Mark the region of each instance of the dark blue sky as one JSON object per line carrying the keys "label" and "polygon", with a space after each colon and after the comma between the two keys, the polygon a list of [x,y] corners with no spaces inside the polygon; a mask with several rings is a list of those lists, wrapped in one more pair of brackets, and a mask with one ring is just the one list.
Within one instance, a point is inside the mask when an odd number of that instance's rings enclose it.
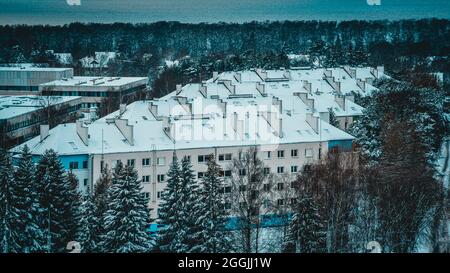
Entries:
{"label": "dark blue sky", "polygon": [[[62,24],[76,21],[87,22],[151,22],[165,20],[187,22],[243,22],[255,20],[307,20],[311,19],[322,20],[377,19],[393,19],[434,17],[443,18],[450,18],[450,0],[444,0],[340,0],[0,0],[0,24]],[[366,1],[381,1],[381,6],[369,6]],[[81,1],[81,5],[68,5],[67,2],[76,2]]]}

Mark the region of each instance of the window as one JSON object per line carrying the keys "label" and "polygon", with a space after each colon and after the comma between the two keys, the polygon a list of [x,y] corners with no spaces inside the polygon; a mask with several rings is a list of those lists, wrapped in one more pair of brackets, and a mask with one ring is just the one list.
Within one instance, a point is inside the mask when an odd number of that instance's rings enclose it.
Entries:
{"label": "window", "polygon": [[291,184],[291,188],[295,188],[296,187],[296,183],[297,182],[293,181],[289,184]]}
{"label": "window", "polygon": [[160,182],[164,182],[165,180],[165,175],[163,174],[158,174],[157,177],[157,181]]}
{"label": "window", "polygon": [[157,160],[157,165],[160,166],[164,166],[165,164],[165,157],[158,157]]}
{"label": "window", "polygon": [[239,175],[241,176],[245,176],[246,174],[246,169],[239,169]]}
{"label": "window", "polygon": [[297,173],[298,171],[298,166],[291,166],[291,173]]}
{"label": "window", "polygon": [[268,151],[264,154],[266,155],[265,158],[266,159],[270,159],[271,157],[271,151]]}
{"label": "window", "polygon": [[231,203],[230,202],[226,202],[224,205],[224,208],[227,210],[231,209]]}
{"label": "window", "polygon": [[264,184],[263,185],[263,190],[267,192],[268,191],[270,191],[270,184],[266,184],[268,183]]}
{"label": "window", "polygon": [[284,205],[284,200],[282,199],[278,199],[277,201],[277,205],[280,206]]}
{"label": "window", "polygon": [[199,155],[198,157],[198,161],[199,163],[206,162],[213,158],[213,157],[212,153],[211,155]]}
{"label": "window", "polygon": [[87,186],[88,182],[88,179],[84,179],[83,182],[84,186]]}
{"label": "window", "polygon": [[278,158],[284,158],[284,150],[280,150],[277,152]]}
{"label": "window", "polygon": [[87,169],[88,167],[88,161],[83,161],[82,165],[83,167],[83,169]]}
{"label": "window", "polygon": [[224,176],[227,177],[231,177],[232,175],[232,171],[230,170],[225,170],[224,172]]}
{"label": "window", "polygon": [[150,158],[143,158],[142,161],[142,166],[150,166]]}
{"label": "window", "polygon": [[297,149],[293,149],[292,151],[291,149],[291,156],[294,157],[298,157],[298,150]]}
{"label": "window", "polygon": [[311,149],[305,149],[305,157],[309,158],[313,157],[313,150]]}
{"label": "window", "polygon": [[135,159],[128,159],[127,161],[127,165],[130,166],[135,166]]}
{"label": "window", "polygon": [[228,154],[219,154],[219,161],[231,161],[232,159],[232,154],[230,153],[226,153]]}
{"label": "window", "polygon": [[297,204],[297,199],[295,198],[291,198],[291,205],[293,205]]}
{"label": "window", "polygon": [[266,175],[270,174],[270,168],[268,167],[266,167],[263,169],[264,175]]}
{"label": "window", "polygon": [[284,167],[283,166],[279,166],[278,168],[277,166],[277,173],[280,174],[284,173]]}
{"label": "window", "polygon": [[158,191],[157,193],[157,197],[158,199],[162,197],[162,191]]}
{"label": "window", "polygon": [[240,185],[239,188],[240,193],[241,192],[245,192],[246,190],[246,185]]}
{"label": "window", "polygon": [[145,183],[149,183],[150,181],[150,176],[148,175],[142,177],[142,182]]}
{"label": "window", "polygon": [[77,169],[78,169],[78,162],[74,161],[73,162],[69,162],[69,168],[70,170]]}
{"label": "window", "polygon": [[147,200],[148,199],[150,198],[150,193],[148,192],[144,192],[144,196]]}
{"label": "window", "polygon": [[278,183],[277,186],[277,190],[283,190],[284,188],[284,183]]}
{"label": "window", "polygon": [[189,155],[185,156],[184,155],[184,159],[187,159],[188,162],[191,162],[191,156]]}
{"label": "window", "polygon": [[199,179],[203,177],[204,175],[204,173],[202,172],[198,172],[197,176]]}
{"label": "window", "polygon": [[221,191],[223,193],[231,193],[232,187],[230,186],[225,186],[227,187],[223,187]]}

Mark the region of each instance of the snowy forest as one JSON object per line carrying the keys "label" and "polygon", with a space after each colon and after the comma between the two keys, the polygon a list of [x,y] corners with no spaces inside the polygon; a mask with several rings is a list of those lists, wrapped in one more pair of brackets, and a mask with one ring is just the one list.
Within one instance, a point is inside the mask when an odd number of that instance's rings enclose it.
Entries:
{"label": "snowy forest", "polygon": [[[67,252],[68,242],[78,242],[83,253],[173,252],[188,253],[334,253],[366,253],[368,242],[377,241],[385,253],[436,252],[450,252],[449,234],[450,112],[448,75],[450,71],[450,20],[427,19],[426,20],[321,22],[317,21],[192,24],[161,22],[150,24],[73,24],[62,26],[0,26],[0,63],[44,63],[48,65],[73,67],[77,75],[149,76],[149,97],[159,97],[173,91],[176,85],[202,81],[211,77],[213,71],[239,70],[253,67],[272,68],[302,66],[385,65],[387,73],[394,78],[377,80],[374,85],[380,89],[367,98],[356,97],[355,101],[366,109],[364,114],[349,130],[356,138],[352,152],[333,150],[317,162],[303,166],[298,175],[280,177],[268,172],[255,149],[244,150],[231,162],[229,179],[224,179],[224,170],[210,157],[207,171],[200,179],[194,174],[189,158],[180,158],[174,153],[157,219],[150,219],[147,196],[141,193],[142,185],[134,166],[119,164],[114,168],[104,167],[91,196],[82,196],[76,191],[77,179],[70,171],[66,172],[54,151],[49,150],[39,159],[34,158],[26,147],[18,155],[0,149],[0,252],[55,253]],[[116,52],[118,56],[103,68],[86,68],[78,61],[84,57],[95,55],[95,51]],[[63,64],[53,53],[71,53],[73,61]],[[444,72],[444,82],[437,81],[431,72]],[[268,211],[277,217],[265,218],[259,211]],[[149,224],[158,223],[158,232],[150,231]],[[282,199],[290,202],[277,202],[277,195]],[[274,203],[267,203],[267,195]]]}

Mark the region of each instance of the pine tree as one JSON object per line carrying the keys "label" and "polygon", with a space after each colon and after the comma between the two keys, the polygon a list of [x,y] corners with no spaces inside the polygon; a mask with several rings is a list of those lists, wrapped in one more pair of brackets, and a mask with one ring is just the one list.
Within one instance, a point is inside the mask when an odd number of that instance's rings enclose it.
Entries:
{"label": "pine tree", "polygon": [[326,244],[326,232],[323,221],[318,211],[318,208],[314,201],[309,195],[306,194],[301,197],[290,222],[285,241],[284,249],[286,252],[317,253],[324,252]]}
{"label": "pine tree", "polygon": [[46,251],[51,252],[65,252],[67,244],[71,241],[74,241],[73,230],[73,226],[76,208],[72,207],[74,203],[74,196],[72,180],[68,178],[60,161],[56,152],[52,150],[47,150],[42,156],[37,166],[36,179],[36,188],[38,193],[39,205],[43,209],[41,226],[45,231]]}
{"label": "pine tree", "polygon": [[167,174],[168,178],[167,181],[167,185],[163,193],[158,215],[158,223],[161,228],[158,232],[158,236],[156,242],[156,247],[158,251],[167,252],[177,252],[181,249],[185,249],[183,243],[177,233],[182,229],[182,223],[178,207],[181,207],[180,197],[181,179],[181,172],[178,160],[174,152],[172,163]]}
{"label": "pine tree", "polygon": [[15,226],[16,224],[16,220],[19,215],[18,211],[13,205],[14,194],[13,189],[14,180],[13,173],[13,169],[10,156],[4,149],[0,149],[0,246],[3,253],[17,252],[20,251],[19,242],[19,235]]}
{"label": "pine tree", "polygon": [[77,177],[70,171],[66,175],[65,191],[66,199],[68,203],[64,206],[66,223],[65,224],[67,228],[67,239],[72,241],[75,240],[77,232],[79,227],[79,223],[81,215],[80,210],[82,199],[81,195],[78,189],[79,182]]}
{"label": "pine tree", "polygon": [[113,184],[109,190],[109,196],[110,202],[104,220],[105,229],[106,233],[102,242],[102,246],[105,252],[123,253],[136,252],[145,252],[149,251],[150,245],[149,235],[146,231],[148,227],[150,213],[148,207],[148,199],[143,195],[141,182],[138,179],[138,175],[133,166],[126,166],[122,168],[119,163],[119,170],[113,179]]}
{"label": "pine tree", "polygon": [[91,196],[86,196],[81,204],[80,209],[80,219],[79,228],[77,234],[77,240],[81,245],[81,249],[82,253],[92,253],[98,251],[97,242],[97,234],[98,220],[99,220],[96,216],[96,208]]}
{"label": "pine tree", "polygon": [[332,108],[329,108],[329,121],[330,125],[335,126],[333,127],[338,127],[339,129],[339,123],[334,112]]}
{"label": "pine tree", "polygon": [[213,158],[208,161],[208,168],[201,182],[200,197],[198,201],[199,205],[198,212],[199,216],[196,223],[200,228],[200,232],[196,235],[199,245],[195,250],[196,252],[211,253],[225,253],[231,251],[231,234],[226,229],[227,214],[225,208],[225,204],[221,190],[223,187],[223,180],[220,174],[222,170]]}
{"label": "pine tree", "polygon": [[29,149],[25,144],[18,159],[17,169],[15,173],[15,182],[13,185],[14,196],[13,194],[13,205],[18,209],[18,216],[16,220],[15,228],[18,234],[20,234],[19,238],[20,252],[26,253],[39,252],[43,251],[45,247],[44,232],[46,231],[39,226],[42,220],[41,217],[41,210],[36,190],[35,179],[35,167]]}

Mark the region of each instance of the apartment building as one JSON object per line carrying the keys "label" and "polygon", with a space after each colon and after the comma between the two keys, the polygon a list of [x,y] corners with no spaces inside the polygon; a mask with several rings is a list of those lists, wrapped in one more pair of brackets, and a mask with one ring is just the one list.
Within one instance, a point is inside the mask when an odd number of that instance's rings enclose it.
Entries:
{"label": "apartment building", "polygon": [[[203,83],[179,86],[171,93],[159,99],[148,101],[137,101],[128,105],[121,105],[119,110],[88,124],[80,120],[74,123],[60,125],[47,132],[43,130],[43,137],[37,137],[26,142],[36,158],[51,148],[59,153],[63,165],[77,175],[80,181],[80,191],[91,192],[104,167],[114,168],[118,161],[135,166],[143,183],[144,191],[150,198],[149,205],[152,209],[152,217],[156,217],[161,195],[166,185],[167,175],[174,151],[179,158],[189,157],[196,175],[200,178],[207,169],[206,161],[212,155],[222,167],[226,181],[231,177],[231,161],[250,147],[256,147],[260,158],[264,161],[268,173],[281,176],[294,175],[307,163],[317,161],[332,148],[351,149],[354,137],[344,131],[349,125],[347,119],[353,119],[363,114],[363,108],[354,102],[353,97],[356,93],[364,96],[377,89],[365,80],[365,85],[358,84],[362,79],[357,78],[358,73],[367,79],[369,74],[373,76],[371,68],[356,68],[349,73],[343,68],[332,69],[288,70],[281,69],[268,71],[254,70],[236,72],[214,73],[213,78]],[[329,108],[333,110],[343,122],[336,128],[329,123]]]}
{"label": "apartment building", "polygon": [[39,86],[40,84],[57,80],[73,77],[73,68],[53,68],[35,67],[28,65],[23,66],[16,66],[0,67],[0,95],[37,95],[39,91]]}
{"label": "apartment building", "polygon": [[126,96],[145,89],[148,82],[148,77],[83,77],[75,76],[44,83],[39,86],[39,91],[42,95],[53,96],[78,96],[82,97],[82,109],[85,110],[92,108],[98,107],[102,99],[109,97],[119,100],[121,97]]}

